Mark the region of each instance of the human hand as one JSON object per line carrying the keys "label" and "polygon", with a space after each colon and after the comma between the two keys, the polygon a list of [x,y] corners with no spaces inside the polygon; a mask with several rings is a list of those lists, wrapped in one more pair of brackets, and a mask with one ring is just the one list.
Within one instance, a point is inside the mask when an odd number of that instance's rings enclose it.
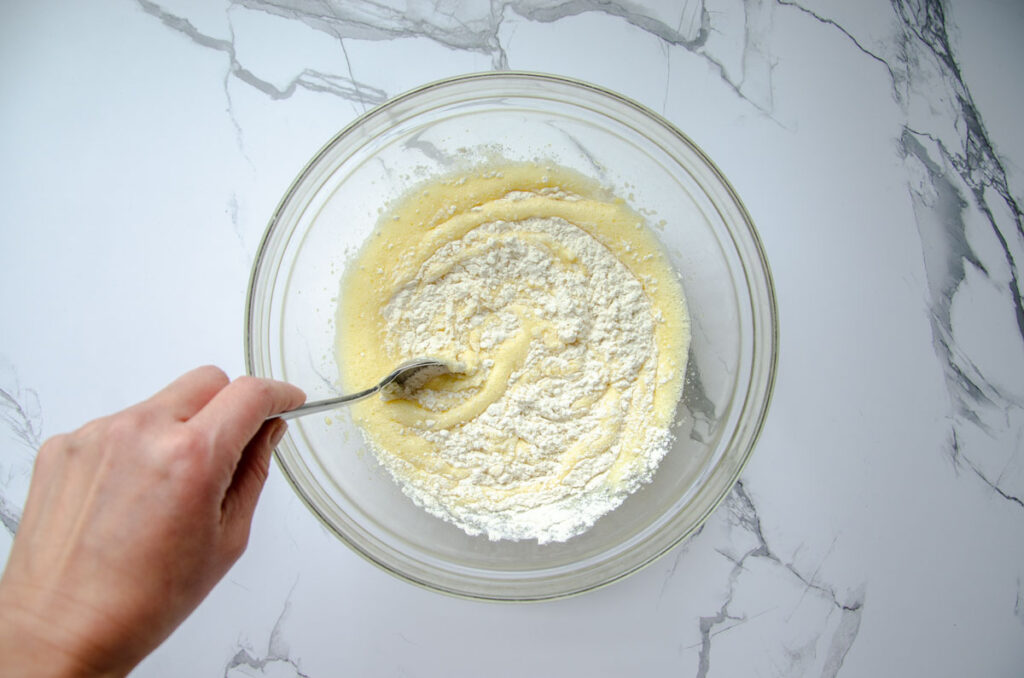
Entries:
{"label": "human hand", "polygon": [[279,382],[243,377],[232,382],[216,367],[204,367],[189,372],[146,401],[118,413],[89,423],[75,432],[50,438],[39,450],[27,501],[0,586],[0,676],[79,676],[124,675],[162,642],[194,609],[245,550],[256,503],[269,470],[270,454],[286,429],[282,419],[264,423],[266,416],[299,406],[306,398],[298,388]]}

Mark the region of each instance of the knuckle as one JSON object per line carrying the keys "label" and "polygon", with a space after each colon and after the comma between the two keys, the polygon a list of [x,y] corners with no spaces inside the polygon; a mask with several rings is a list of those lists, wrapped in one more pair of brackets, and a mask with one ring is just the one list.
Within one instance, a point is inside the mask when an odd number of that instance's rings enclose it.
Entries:
{"label": "knuckle", "polygon": [[127,410],[97,422],[97,437],[108,441],[117,447],[128,446],[134,443],[145,426],[145,417],[141,412],[134,410]]}
{"label": "knuckle", "polygon": [[74,443],[80,443],[86,441],[92,441],[101,439],[104,435],[108,421],[108,417],[102,417],[87,422],[80,427],[70,435]]}
{"label": "knuckle", "polygon": [[190,426],[182,426],[177,428],[175,442],[177,447],[182,454],[193,455],[203,452],[206,448],[208,444],[208,437],[202,429]]}
{"label": "knuckle", "polygon": [[39,454],[52,454],[59,449],[65,448],[71,444],[72,438],[71,434],[63,433],[52,436],[42,443],[39,449]]}
{"label": "knuckle", "polygon": [[101,454],[108,442],[110,434],[110,421],[116,417],[112,415],[91,420],[69,433],[61,434],[50,439],[40,448],[39,455],[45,460],[59,458],[63,460],[83,456],[89,457]]}
{"label": "knuckle", "polygon": [[190,483],[203,476],[204,464],[209,443],[204,433],[187,426],[180,426],[165,438],[155,460],[157,465],[171,477],[188,479]]}
{"label": "knuckle", "polygon": [[213,383],[217,383],[222,387],[227,385],[230,380],[226,373],[220,368],[214,365],[205,365],[196,369],[203,378]]}
{"label": "knuckle", "polygon": [[183,426],[178,428],[171,440],[169,451],[172,457],[182,460],[198,459],[204,456],[209,444],[208,438],[203,431],[189,426]]}
{"label": "knuckle", "polygon": [[63,433],[55,435],[44,441],[37,451],[36,460],[36,466],[48,466],[59,458],[66,456],[74,444],[74,440],[71,434]]}
{"label": "knuckle", "polygon": [[273,403],[274,397],[274,392],[271,383],[265,380],[250,376],[243,376],[238,379],[239,387],[243,389],[247,392],[262,405],[269,407]]}

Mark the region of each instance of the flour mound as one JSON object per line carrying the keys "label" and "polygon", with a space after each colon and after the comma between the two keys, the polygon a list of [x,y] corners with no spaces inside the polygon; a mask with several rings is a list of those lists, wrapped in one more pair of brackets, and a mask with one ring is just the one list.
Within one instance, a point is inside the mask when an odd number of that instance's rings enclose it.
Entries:
{"label": "flour mound", "polygon": [[[469,370],[459,388],[425,388],[413,396],[424,413],[410,431],[433,445],[442,474],[425,471],[383,448],[377,454],[408,496],[433,515],[452,522],[471,534],[485,534],[491,539],[564,541],[585,531],[650,478],[672,441],[666,426],[656,421],[654,406],[658,352],[654,337],[656,314],[642,284],[616,256],[586,231],[560,218],[533,218],[516,222],[486,222],[437,250],[382,311],[390,350],[402,355],[447,356],[467,362]],[[450,412],[469,411],[482,398],[486,406],[470,418],[442,421]],[[494,387],[503,367],[511,370],[497,392]]]}

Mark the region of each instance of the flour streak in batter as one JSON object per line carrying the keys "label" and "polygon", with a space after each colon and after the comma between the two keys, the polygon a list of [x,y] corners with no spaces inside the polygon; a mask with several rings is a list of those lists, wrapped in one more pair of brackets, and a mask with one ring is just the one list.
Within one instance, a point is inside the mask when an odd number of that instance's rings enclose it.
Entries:
{"label": "flour streak in batter", "polygon": [[564,169],[518,165],[443,181],[407,196],[381,223],[344,279],[339,317],[339,356],[346,385],[356,387],[411,356],[439,357],[458,365],[461,373],[438,378],[406,400],[362,402],[353,412],[372,449],[408,496],[432,514],[452,522],[470,534],[486,534],[489,538],[564,541],[585,531],[652,476],[671,443],[670,427],[680,395],[689,335],[682,288],[655,238],[636,214],[589,181]]}

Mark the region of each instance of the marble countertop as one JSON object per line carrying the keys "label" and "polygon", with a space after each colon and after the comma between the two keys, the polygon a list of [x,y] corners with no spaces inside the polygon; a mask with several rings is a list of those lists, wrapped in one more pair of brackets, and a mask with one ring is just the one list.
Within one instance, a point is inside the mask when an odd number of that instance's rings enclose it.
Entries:
{"label": "marble countertop", "polygon": [[271,211],[306,160],[339,129],[372,106],[417,85],[459,73],[511,68],[569,75],[622,92],[669,118],[709,154],[734,184],[760,230],[777,286],[781,333],[778,381],[766,428],[741,481],[700,533],[633,577],[577,598],[525,606],[455,600],[408,585],[364,561],[325,531],[274,469],[257,512],[249,550],[191,618],[134,673],[138,676],[700,676],[1019,676],[1024,668],[1024,310],[1018,262],[1024,262],[1024,133],[1021,129],[1024,4],[1010,0],[895,0],[891,2],[539,0],[448,1],[294,0],[41,2],[0,4],[0,157],[3,161],[0,267],[0,553],[6,557],[26,494],[35,450],[46,437],[137,401],[194,365],[214,362],[234,376],[243,373],[243,305],[252,260]]}

